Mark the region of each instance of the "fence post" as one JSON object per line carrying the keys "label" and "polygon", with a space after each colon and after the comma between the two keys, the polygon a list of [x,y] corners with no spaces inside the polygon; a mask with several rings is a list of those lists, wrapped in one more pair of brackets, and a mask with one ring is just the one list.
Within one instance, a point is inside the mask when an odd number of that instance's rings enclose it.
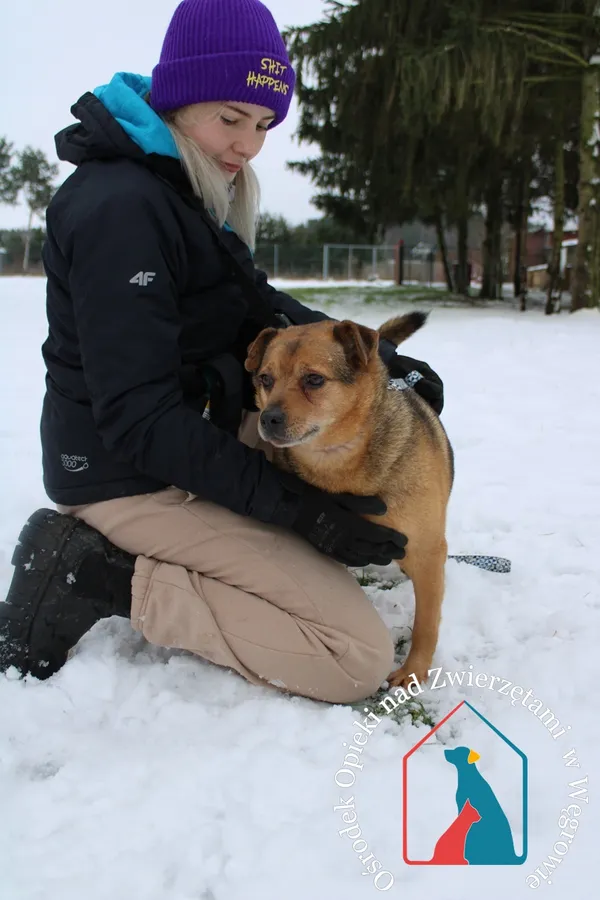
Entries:
{"label": "fence post", "polygon": [[324,281],[328,280],[329,274],[329,245],[325,244],[323,247],[323,279]]}
{"label": "fence post", "polygon": [[404,280],[404,241],[400,240],[396,245],[395,250],[395,280],[398,285],[402,285]]}
{"label": "fence post", "polygon": [[372,249],[372,274],[374,280],[377,274],[377,248],[375,245]]}
{"label": "fence post", "polygon": [[349,245],[348,264],[348,280],[350,281],[352,278],[352,245]]}
{"label": "fence post", "polygon": [[274,271],[274,278],[278,277],[279,269],[279,245],[275,243],[274,248],[274,265],[273,263]]}

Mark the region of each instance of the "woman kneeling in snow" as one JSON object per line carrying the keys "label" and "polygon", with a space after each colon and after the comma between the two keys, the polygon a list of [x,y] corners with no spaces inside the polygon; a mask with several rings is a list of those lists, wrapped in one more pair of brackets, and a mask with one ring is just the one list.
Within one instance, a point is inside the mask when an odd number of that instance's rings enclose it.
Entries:
{"label": "woman kneeling in snow", "polygon": [[[304,324],[328,318],[271,287],[252,261],[259,190],[250,162],[262,148],[268,131],[286,118],[296,78],[272,14],[257,0],[183,0],[174,13],[152,78],[119,72],[108,84],[82,96],[72,109],[79,122],[56,135],[59,157],[77,166],[49,204],[44,255],[49,333],[42,350],[48,373],[41,425],[45,490],[58,510],[37,510],[25,525],[13,558],[16,567],[6,604],[0,604],[0,666],[44,678],[59,670],[79,638],[101,618],[124,615],[153,644],[184,649],[241,674],[249,681],[332,702],[351,702],[374,693],[393,667],[393,645],[387,628],[345,565],[385,564],[402,555],[405,537],[362,518],[374,499],[328,495],[273,467],[259,438],[251,382],[243,366],[248,346],[266,325]],[[417,389],[441,411],[442,383],[426,365],[395,355],[395,348],[382,342],[380,352],[394,378],[419,367],[424,376]]]}

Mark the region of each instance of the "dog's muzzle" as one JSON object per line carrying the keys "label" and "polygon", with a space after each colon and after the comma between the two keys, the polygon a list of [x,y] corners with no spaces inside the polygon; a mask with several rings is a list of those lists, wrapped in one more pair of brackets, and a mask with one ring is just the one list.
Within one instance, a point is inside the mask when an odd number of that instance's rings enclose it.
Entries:
{"label": "dog's muzzle", "polygon": [[265,439],[269,440],[272,439],[281,441],[285,439],[287,427],[287,420],[286,415],[282,408],[278,406],[272,406],[263,411],[260,416],[260,426]]}

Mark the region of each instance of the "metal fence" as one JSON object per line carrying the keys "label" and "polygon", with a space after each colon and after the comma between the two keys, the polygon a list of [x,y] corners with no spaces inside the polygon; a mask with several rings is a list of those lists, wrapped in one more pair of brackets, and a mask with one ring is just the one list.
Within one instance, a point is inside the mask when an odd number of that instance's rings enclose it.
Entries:
{"label": "metal fence", "polygon": [[270,278],[309,278],[329,280],[393,280],[395,271],[395,247],[382,245],[360,245],[338,244],[312,245],[286,244],[267,244],[261,243],[256,246],[255,257],[255,264],[266,272]]}
{"label": "metal fence", "polygon": [[421,246],[336,244],[311,245],[259,243],[255,252],[255,264],[271,278],[292,278],[334,280],[380,280],[429,284],[441,278],[436,263],[436,253],[429,248],[426,253]]}
{"label": "metal fence", "polygon": [[255,250],[254,261],[256,266],[266,272],[269,278],[322,278],[322,248],[318,246],[287,244],[276,244],[258,243]]}
{"label": "metal fence", "polygon": [[[443,279],[443,270],[434,252],[423,254],[421,247],[409,248],[404,246],[382,245],[330,244],[318,245],[258,243],[255,250],[254,261],[256,266],[266,272],[269,278],[307,279],[341,281],[356,281],[378,280],[429,284]],[[0,274],[22,274],[22,261],[0,251]],[[32,260],[29,274],[43,274],[42,261]]]}
{"label": "metal fence", "polygon": [[401,266],[401,283],[416,283],[428,285],[444,280],[442,262],[436,262],[436,256],[433,252],[426,257],[414,257],[410,255],[410,251],[405,250]]}
{"label": "metal fence", "polygon": [[323,249],[322,276],[324,280],[332,279],[361,280],[389,280],[395,278],[395,246],[389,245],[324,244]]}

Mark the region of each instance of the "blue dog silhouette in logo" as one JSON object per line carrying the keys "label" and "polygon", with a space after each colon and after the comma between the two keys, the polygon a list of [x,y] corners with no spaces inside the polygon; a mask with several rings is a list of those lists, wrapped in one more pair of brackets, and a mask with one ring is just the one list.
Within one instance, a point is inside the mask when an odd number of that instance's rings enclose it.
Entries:
{"label": "blue dog silhouette in logo", "polygon": [[467,802],[479,813],[480,819],[471,825],[466,836],[464,856],[470,865],[515,865],[523,862],[525,858],[515,855],[513,839],[510,825],[506,816],[490,785],[477,769],[476,762],[481,756],[465,746],[444,751],[445,759],[456,767],[458,778],[456,801],[459,815]]}

